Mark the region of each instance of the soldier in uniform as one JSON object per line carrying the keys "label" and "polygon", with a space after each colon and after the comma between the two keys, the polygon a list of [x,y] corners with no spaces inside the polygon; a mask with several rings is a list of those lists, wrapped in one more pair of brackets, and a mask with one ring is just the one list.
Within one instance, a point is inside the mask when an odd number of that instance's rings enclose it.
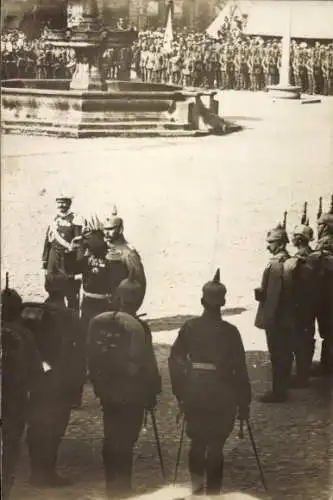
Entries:
{"label": "soldier in uniform", "polygon": [[141,302],[141,286],[130,277],[121,282],[118,288],[119,310],[99,315],[91,321],[89,330],[88,359],[90,375],[96,395],[100,399],[103,411],[104,437],[102,454],[105,472],[107,490],[111,498],[127,497],[131,489],[133,450],[141,429],[145,409],[152,410],[156,404],[156,398],[161,390],[161,381],[153,349],[151,333],[147,324],[142,321],[136,316],[136,312]]}
{"label": "soldier in uniform", "polygon": [[75,279],[75,268],[77,256],[76,250],[73,250],[71,243],[74,238],[80,235],[82,231],[83,223],[77,215],[71,210],[72,198],[70,194],[61,194],[56,198],[57,210],[57,214],[52,221],[47,230],[42,258],[45,275],[45,287],[47,287],[49,281],[56,277],[58,282],[62,281],[63,301],[66,297],[68,307],[75,310],[79,310],[79,298],[80,282]]}
{"label": "soldier in uniform", "polygon": [[318,237],[317,244],[313,253],[312,258],[317,260],[319,268],[319,284],[318,291],[317,312],[316,316],[320,335],[322,340],[321,356],[319,370],[314,370],[313,375],[318,375],[331,376],[333,372],[333,310],[332,306],[333,300],[333,195],[332,197],[330,210],[326,213],[322,213],[321,204],[318,215]]}
{"label": "soldier in uniform", "polygon": [[313,240],[313,231],[309,224],[307,217],[307,204],[305,204],[301,223],[295,227],[292,237],[292,242],[297,251],[293,257],[295,260],[294,290],[295,296],[295,308],[296,326],[293,341],[293,352],[296,364],[296,375],[295,379],[291,379],[291,387],[300,388],[307,388],[310,374],[311,364],[314,352],[315,342],[314,338],[315,334],[315,308],[317,277],[317,270],[312,259],[310,257],[313,251],[309,243]]}
{"label": "soldier in uniform", "polygon": [[28,399],[31,388],[41,369],[41,363],[30,331],[24,327],[20,318],[22,303],[22,298],[15,290],[8,288],[8,277],[6,287],[1,294],[1,328],[2,338],[1,346],[2,350],[1,361],[2,395],[2,492],[4,500],[8,499],[15,477],[15,470],[19,455],[20,444],[27,420]]}
{"label": "soldier in uniform", "polygon": [[59,475],[56,470],[58,449],[67,427],[70,417],[71,408],[76,401],[81,387],[84,374],[84,361],[81,340],[83,338],[80,321],[74,311],[64,307],[62,283],[55,277],[46,284],[49,296],[44,303],[24,303],[21,315],[24,324],[32,331],[42,362],[42,371],[31,390],[30,395],[28,418],[27,441],[29,451],[31,468],[31,484],[40,487],[60,487],[70,485],[69,480]]}
{"label": "soldier in uniform", "polygon": [[114,206],[111,217],[107,217],[103,225],[104,236],[107,246],[107,250],[106,259],[108,263],[110,273],[112,292],[113,294],[121,281],[126,278],[131,273],[133,279],[139,283],[141,287],[141,304],[144,298],[146,289],[146,278],[142,262],[140,256],[133,246],[127,242],[123,234],[124,228],[123,219],[118,216],[116,207]]}
{"label": "soldier in uniform", "polygon": [[260,398],[261,402],[273,403],[286,401],[290,379],[292,359],[292,338],[294,338],[295,324],[295,316],[294,297],[292,293],[293,275],[295,262],[291,261],[285,245],[289,242],[284,223],[271,230],[267,234],[268,251],[273,255],[263,274],[261,286],[255,290],[255,297],[259,304],[255,322],[255,326],[266,331],[267,344],[270,355],[272,368],[272,389]]}
{"label": "soldier in uniform", "polygon": [[189,469],[194,494],[204,493],[206,479],[206,494],[219,494],[222,486],[223,470],[223,447],[234,426],[236,415],[241,420],[248,420],[251,392],[245,358],[245,353],[240,334],[235,327],[221,318],[221,308],[225,303],[226,288],[220,281],[220,274],[218,269],[213,280],[205,284],[201,301],[204,311],[202,315],[185,323],[180,330],[177,338],[171,350],[169,361],[169,368],[173,391],[183,411],[187,425],[187,433],[191,441],[189,453]]}

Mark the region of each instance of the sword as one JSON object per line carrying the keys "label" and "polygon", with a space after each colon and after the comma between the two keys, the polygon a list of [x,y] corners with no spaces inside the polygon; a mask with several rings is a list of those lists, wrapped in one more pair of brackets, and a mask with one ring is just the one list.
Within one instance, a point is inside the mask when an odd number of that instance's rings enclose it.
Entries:
{"label": "sword", "polygon": [[[184,437],[185,427],[185,416],[183,415],[182,425],[181,430],[179,445],[177,453],[177,457],[176,462],[174,474],[174,486],[177,480],[178,470],[180,462],[181,455]],[[177,418],[177,424],[178,422],[178,416]]]}
{"label": "sword", "polygon": [[165,480],[165,472],[163,459],[161,447],[158,432],[155,415],[154,410],[149,410],[151,416],[153,427],[155,438],[158,454],[159,456],[160,466],[162,474],[163,480]]}
{"label": "sword", "polygon": [[[262,467],[258,453],[257,448],[255,443],[251,426],[250,422],[247,418],[246,423],[247,423],[247,427],[251,443],[255,456],[262,483],[265,491],[267,492],[268,490],[265,479]],[[242,429],[242,423],[240,433],[241,435]]]}

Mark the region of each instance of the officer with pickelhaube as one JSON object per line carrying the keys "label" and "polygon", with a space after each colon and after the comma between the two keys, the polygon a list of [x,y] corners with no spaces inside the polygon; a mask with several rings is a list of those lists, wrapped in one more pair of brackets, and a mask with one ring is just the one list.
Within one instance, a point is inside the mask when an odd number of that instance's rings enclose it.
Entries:
{"label": "officer with pickelhaube", "polygon": [[75,279],[75,269],[77,257],[76,251],[72,246],[72,240],[81,234],[83,225],[83,220],[71,210],[73,195],[67,192],[60,192],[56,198],[57,212],[47,229],[42,258],[42,264],[45,271],[45,288],[48,288],[48,281],[56,279],[62,285],[63,299],[66,298],[68,307],[77,311],[79,310],[79,298],[80,282]]}
{"label": "officer with pickelhaube", "polygon": [[2,493],[5,500],[9,497],[15,478],[15,471],[19,455],[20,444],[27,420],[29,394],[33,385],[41,370],[41,362],[31,333],[21,322],[22,298],[14,289],[8,287],[8,275],[6,275],[6,288],[1,293],[1,347],[2,411]]}
{"label": "officer with pickelhaube", "polygon": [[251,397],[251,391],[241,336],[236,327],[221,318],[221,307],[225,305],[226,288],[220,281],[220,273],[218,269],[213,279],[204,285],[201,302],[204,310],[201,316],[187,321],[181,328],[171,351],[169,359],[169,368],[173,391],[184,414],[187,427],[187,434],[191,441],[189,453],[189,467],[193,493],[219,494],[222,486],[223,472],[223,447],[233,429],[237,415],[240,420],[248,420]]}
{"label": "officer with pickelhaube", "polygon": [[284,222],[266,233],[267,249],[273,255],[263,273],[261,287],[255,290],[255,298],[259,303],[255,322],[255,326],[266,331],[267,344],[270,355],[272,368],[272,389],[260,398],[260,402],[269,403],[286,402],[290,379],[292,359],[292,339],[295,333],[295,298],[293,292],[293,283],[296,261],[291,260],[286,248],[289,241],[286,229],[286,211],[285,213]]}
{"label": "officer with pickelhaube", "polygon": [[301,221],[294,229],[292,235],[292,244],[297,250],[292,258],[295,262],[294,285],[294,298],[296,325],[292,348],[296,364],[296,377],[291,379],[291,387],[298,388],[306,388],[308,385],[312,360],[315,346],[315,322],[318,276],[318,267],[312,257],[313,250],[310,245],[314,234],[313,230],[309,224],[309,220],[307,216],[307,203],[305,203]]}
{"label": "officer with pickelhaube", "polygon": [[111,216],[106,217],[103,226],[104,236],[107,246],[107,251],[106,258],[109,264],[112,283],[112,288],[116,290],[120,282],[131,274],[134,280],[140,284],[141,290],[141,304],[143,301],[146,290],[146,278],[142,262],[139,254],[133,246],[127,242],[124,236],[124,223],[122,218],[118,214],[117,209],[114,205]]}
{"label": "officer with pickelhaube", "polygon": [[136,312],[141,305],[142,295],[141,285],[130,276],[119,284],[117,291],[118,310],[100,314],[90,321],[88,348],[88,361],[90,376],[96,396],[100,399],[103,411],[104,433],[104,440],[102,453],[106,480],[107,492],[111,498],[127,497],[131,490],[131,482],[133,462],[133,448],[139,436],[143,421],[145,410],[152,410],[156,404],[156,398],[161,390],[161,381],[153,349],[151,332],[147,324],[137,317]]}

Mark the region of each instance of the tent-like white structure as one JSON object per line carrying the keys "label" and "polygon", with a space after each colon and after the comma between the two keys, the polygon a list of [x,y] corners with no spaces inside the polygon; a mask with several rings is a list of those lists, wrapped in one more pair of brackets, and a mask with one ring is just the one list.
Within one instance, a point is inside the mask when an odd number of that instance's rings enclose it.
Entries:
{"label": "tent-like white structure", "polygon": [[241,18],[243,14],[248,14],[248,12],[251,7],[252,2],[249,0],[229,0],[225,5],[218,15],[208,28],[207,27],[206,33],[212,37],[216,37],[218,32],[223,24],[225,17],[231,18],[236,16]]}
{"label": "tent-like white structure", "polygon": [[[288,14],[288,9],[291,14],[290,35],[293,38],[322,39],[333,39],[333,0],[260,0],[244,1],[240,0],[238,3],[240,15],[244,13],[248,15],[247,24],[244,32],[249,35],[276,37],[282,36],[286,30],[285,25]],[[235,4],[235,0],[230,0],[225,7],[207,30],[207,33],[215,37],[222,24],[225,16]]]}

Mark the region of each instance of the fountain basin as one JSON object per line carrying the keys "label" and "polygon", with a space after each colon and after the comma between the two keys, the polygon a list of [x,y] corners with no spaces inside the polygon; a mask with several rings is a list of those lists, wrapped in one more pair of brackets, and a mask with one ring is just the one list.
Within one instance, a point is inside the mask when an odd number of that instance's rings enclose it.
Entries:
{"label": "fountain basin", "polygon": [[70,90],[70,80],[33,80],[18,79],[3,81],[1,106],[2,114],[2,130],[7,133],[69,137],[134,136],[174,136],[200,135],[212,133],[226,133],[236,129],[230,124],[226,124],[218,114],[218,102],[215,98],[216,91],[185,90],[178,86],[128,81],[107,81],[107,91]]}

